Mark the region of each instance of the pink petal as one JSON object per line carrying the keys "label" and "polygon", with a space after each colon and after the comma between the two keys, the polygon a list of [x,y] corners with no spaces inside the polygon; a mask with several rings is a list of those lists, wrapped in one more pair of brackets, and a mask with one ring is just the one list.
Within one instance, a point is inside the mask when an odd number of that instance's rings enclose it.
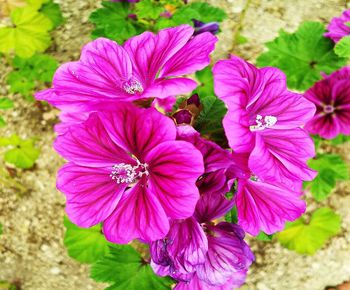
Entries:
{"label": "pink petal", "polygon": [[294,180],[298,179],[311,181],[316,176],[316,172],[312,170],[306,165],[306,161],[315,155],[313,141],[303,129],[298,128],[291,130],[276,130],[266,129],[260,132],[256,136],[256,142],[255,147],[249,158],[249,166],[253,173],[263,180],[276,181],[282,183],[286,182],[285,179]]}
{"label": "pink petal", "polygon": [[208,32],[206,32],[192,38],[170,59],[167,62],[160,73],[160,77],[164,77],[186,75],[202,69],[207,66],[210,62],[210,54],[215,48],[215,43],[219,40],[215,36]]}
{"label": "pink petal", "polygon": [[155,97],[161,99],[168,98],[166,97],[190,93],[192,91],[197,87],[197,83],[193,80],[185,78],[174,78],[170,79],[166,79],[157,81],[152,85],[146,89],[142,96],[144,98],[150,98]]}
{"label": "pink petal", "polygon": [[244,230],[252,235],[257,235],[259,231],[263,231],[268,234],[272,234],[283,229],[286,221],[293,221],[299,217],[305,210],[305,202],[299,199],[298,194],[288,189],[270,184],[261,182],[256,182],[249,180],[240,180],[238,184],[238,191],[235,198],[238,211],[238,216],[239,224]]}
{"label": "pink petal", "polygon": [[70,130],[63,135],[58,136],[54,143],[54,147],[57,152],[69,161],[72,161],[78,165],[93,167],[111,167],[116,164],[121,163],[136,163],[124,150],[113,143],[96,113],[92,113],[86,122],[71,127]]}
{"label": "pink petal", "polygon": [[169,230],[169,222],[162,206],[156,197],[146,188],[144,181],[141,180],[132,188],[126,192],[115,210],[105,221],[103,225],[103,231],[106,237],[110,242],[122,244],[128,243],[134,239],[140,239],[146,242],[154,241],[165,237]]}
{"label": "pink petal", "polygon": [[61,112],[59,116],[59,118],[61,122],[55,125],[54,129],[56,134],[60,135],[63,134],[67,132],[71,126],[78,124],[80,124],[88,119],[90,113],[86,112],[77,112],[73,113],[65,112]]}
{"label": "pink petal", "polygon": [[202,175],[204,171],[203,159],[201,153],[190,143],[182,141],[168,141],[157,146],[146,155],[145,161],[149,166],[149,189],[159,200],[168,216],[175,219],[186,218],[192,215],[199,197],[198,189],[196,186],[196,181],[200,175]]}
{"label": "pink petal", "polygon": [[334,117],[331,115],[326,115],[318,114],[306,124],[304,128],[309,132],[312,134],[318,134],[323,138],[327,139],[331,139],[335,138],[339,133],[340,135],[340,130],[341,126],[336,117]]}
{"label": "pink petal", "polygon": [[131,95],[126,93],[123,88],[123,83],[127,81],[131,78],[132,71],[131,62],[127,52],[120,46],[111,40],[100,38],[88,44],[83,50],[80,62],[72,62],[62,65],[56,72],[53,81],[53,85],[56,95],[55,99],[50,103],[61,109],[75,111],[79,108],[82,110],[89,110],[97,104],[103,102],[127,101],[137,99],[138,95]]}
{"label": "pink petal", "polygon": [[113,211],[116,207],[127,185],[119,185],[110,178],[110,170],[105,168],[92,168],[79,166],[72,163],[68,163],[59,170],[57,177],[57,188],[66,195],[67,200],[66,211],[71,221],[81,227],[89,227],[97,224],[105,220]]}
{"label": "pink petal", "polygon": [[130,105],[120,105],[115,112],[104,112],[99,115],[112,140],[127,151],[137,157],[141,161],[143,160],[146,153],[163,142],[176,139],[176,128],[173,121],[156,110],[152,108],[148,109],[143,109]]}
{"label": "pink petal", "polygon": [[[128,40],[124,45],[124,47],[128,52],[133,63],[134,73],[140,81],[148,86],[156,79],[157,74],[169,59],[174,55],[188,42],[194,31],[192,27],[188,25],[181,25],[176,27],[160,30],[156,36],[152,33],[148,32],[143,33]],[[156,96],[160,98],[164,96]]]}

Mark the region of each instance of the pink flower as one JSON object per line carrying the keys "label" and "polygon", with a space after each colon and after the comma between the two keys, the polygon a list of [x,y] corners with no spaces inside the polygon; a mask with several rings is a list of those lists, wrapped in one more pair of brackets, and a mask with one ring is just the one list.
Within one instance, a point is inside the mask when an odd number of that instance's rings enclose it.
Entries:
{"label": "pink flower", "polygon": [[350,20],[350,10],[345,10],[340,17],[334,17],[329,24],[327,28],[328,32],[323,35],[330,38],[335,42],[339,42],[342,37],[350,35],[350,28],[349,24]]}
{"label": "pink flower", "polygon": [[307,167],[306,161],[315,155],[312,140],[305,131],[299,128],[314,116],[315,106],[301,95],[288,91],[286,87],[285,75],[279,70],[271,67],[259,69],[237,57],[232,56],[230,60],[219,61],[213,68],[215,91],[219,98],[223,100],[228,107],[228,111],[222,123],[231,148],[237,153],[249,153],[249,169],[262,180],[274,182],[289,184],[297,180],[312,180],[316,173]]}
{"label": "pink flower", "polygon": [[195,182],[204,171],[202,154],[191,144],[184,141],[176,141],[176,127],[172,120],[153,109],[140,109],[127,104],[118,106],[116,112],[91,113],[88,120],[72,127],[65,134],[58,137],[54,145],[56,150],[69,161],[58,173],[57,182],[57,188],[66,195],[67,201],[66,211],[70,219],[80,227],[88,227],[103,222],[103,232],[109,241],[117,243],[127,243],[137,238],[148,242],[162,238],[169,232],[169,218],[176,219],[187,218],[193,214],[199,195]]}
{"label": "pink flower", "polygon": [[314,84],[315,85],[305,92],[305,97],[316,105],[317,110],[315,116],[306,124],[305,129],[314,134],[319,134],[322,138],[331,139],[340,134],[350,135],[350,67],[344,67]]}
{"label": "pink flower", "polygon": [[157,35],[147,32],[129,39],[122,47],[113,41],[104,38],[100,38],[88,44],[84,47],[79,61],[64,64],[56,72],[53,81],[53,88],[36,94],[37,99],[46,101],[62,110],[74,112],[79,111],[89,111],[106,107],[113,103],[123,101],[127,102],[149,98],[158,98],[162,100],[173,96],[190,92],[197,86],[196,82],[188,78],[180,77],[201,69],[208,65],[210,61],[209,55],[214,48],[217,38],[210,33],[204,33],[197,36],[193,36],[194,29],[188,25],[182,25],[177,27],[161,30]]}

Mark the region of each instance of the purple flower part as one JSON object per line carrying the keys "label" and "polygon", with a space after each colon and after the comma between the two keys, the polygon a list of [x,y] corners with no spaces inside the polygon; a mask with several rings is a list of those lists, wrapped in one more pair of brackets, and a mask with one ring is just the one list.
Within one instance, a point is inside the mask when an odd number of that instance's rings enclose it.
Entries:
{"label": "purple flower part", "polygon": [[158,271],[167,267],[170,276],[178,280],[189,281],[193,274],[196,265],[204,263],[206,254],[208,250],[208,242],[205,233],[199,223],[192,217],[185,220],[173,220],[169,231],[165,239],[159,240],[150,244],[150,251],[153,262],[159,265],[164,267],[154,269]]}
{"label": "purple flower part", "polygon": [[230,146],[237,153],[251,152],[254,146],[255,137],[266,129],[277,130],[293,129],[303,125],[314,116],[315,106],[301,95],[287,91],[285,74],[281,71],[271,67],[258,69],[251,64],[233,55],[230,60],[219,61],[213,68],[215,93],[225,102],[228,108],[228,112],[225,117],[223,123]]}
{"label": "purple flower part", "polygon": [[[195,184],[197,179],[204,171],[202,155],[192,144],[182,141],[176,141],[176,129],[172,120],[153,109],[140,109],[130,105],[120,105],[116,112],[92,113],[87,121],[71,127],[69,131],[57,137],[54,146],[57,151],[70,162],[60,169],[57,179],[57,188],[65,194],[67,199],[66,211],[71,220],[80,227],[88,227],[103,222],[103,232],[109,241],[117,243],[127,243],[134,239],[138,238],[148,242],[163,238],[169,230],[169,218],[178,219],[190,217],[193,213],[200,194]],[[191,157],[186,155],[191,151]]]}
{"label": "purple flower part", "polygon": [[234,204],[234,199],[230,200],[226,199],[224,195],[220,192],[209,192],[202,195],[197,203],[195,212],[194,216],[199,223],[203,223],[212,221],[223,216],[232,208]]}
{"label": "purple flower part", "polygon": [[206,225],[206,228],[208,240],[208,247],[207,258],[204,264],[201,264],[196,267],[197,272],[196,273],[199,279],[212,286],[219,286],[224,285],[234,276],[236,272],[247,271],[249,267],[254,260],[254,256],[249,247],[244,241],[244,231],[237,225],[225,222],[222,222],[214,226],[212,225]]}
{"label": "purple flower part", "polygon": [[152,103],[152,107],[154,107],[160,110],[161,111],[167,112],[171,112],[176,102],[176,98],[175,96],[171,96],[163,99],[157,98],[156,97]]}
{"label": "purple flower part", "polygon": [[258,181],[246,180],[238,180],[238,191],[235,197],[235,200],[238,212],[238,224],[247,232],[255,236],[261,231],[263,231],[268,234],[272,234],[283,229],[286,221],[293,221],[301,216],[305,211],[306,206],[304,201],[300,199],[300,194],[288,188]]}
{"label": "purple flower part", "polygon": [[327,27],[328,31],[328,32],[324,34],[324,36],[330,38],[335,42],[337,43],[342,37],[350,35],[350,26],[346,23],[350,23],[350,10],[345,10],[340,17],[334,17],[331,21]]}
{"label": "purple flower part", "polygon": [[187,105],[189,105],[193,104],[197,107],[200,107],[201,104],[200,99],[198,94],[194,94],[186,101]]}
{"label": "purple flower part", "polygon": [[[315,155],[312,140],[304,133],[297,129],[311,119],[315,111],[315,105],[301,95],[287,91],[285,76],[280,70],[271,67],[259,69],[237,57],[232,56],[230,60],[220,61],[213,67],[215,92],[227,105],[228,111],[222,123],[231,148],[238,153],[251,153],[249,166],[253,173],[263,180],[272,178],[270,172],[277,172],[273,181],[281,183],[286,179],[312,180],[316,174],[305,166],[305,161]],[[298,144],[304,144],[305,148],[296,147],[289,154],[283,146],[292,147]],[[298,138],[295,140],[286,140],[287,133]],[[260,170],[266,168],[266,164],[273,165],[272,170]]]}
{"label": "purple flower part", "polygon": [[59,118],[61,122],[55,125],[54,129],[57,134],[60,135],[66,133],[72,125],[78,124],[83,122],[87,120],[89,116],[89,112],[83,112],[73,113],[61,112],[59,116]]}
{"label": "purple flower part", "polygon": [[167,11],[164,12],[159,15],[164,18],[171,18],[172,16],[171,12]]}
{"label": "purple flower part", "polygon": [[306,124],[305,129],[313,134],[318,134],[322,137],[328,139],[335,138],[338,134],[350,135],[350,67],[344,67],[314,84],[315,85],[305,92],[305,97],[316,105],[317,110],[315,116]]}
{"label": "purple flower part", "polygon": [[174,290],[229,290],[236,289],[243,285],[245,281],[247,273],[246,271],[238,271],[240,272],[235,272],[232,276],[224,285],[218,286],[212,286],[199,279],[197,275],[195,274],[192,279],[188,282],[180,282],[175,286]]}
{"label": "purple flower part", "polygon": [[135,14],[128,14],[128,18],[135,20],[137,20],[137,15]]}
{"label": "purple flower part", "polygon": [[219,31],[219,25],[217,22],[213,22],[205,23],[195,19],[192,19],[193,22],[195,30],[194,35],[198,35],[205,32],[209,32],[213,34],[214,35],[218,33]]}
{"label": "purple flower part", "polygon": [[111,40],[103,38],[99,38],[91,42],[84,47],[79,61],[64,64],[56,71],[53,81],[53,88],[36,94],[37,99],[46,101],[62,110],[73,112],[80,111],[92,111],[98,106],[103,105],[108,108],[111,103],[128,102],[148,98],[155,98],[164,99],[168,97],[191,92],[197,85],[195,81],[180,76],[190,74],[207,66],[210,61],[209,55],[214,49],[217,38],[209,33],[205,33],[192,37],[194,29],[188,25],[183,25],[162,30],[156,35],[150,32],[146,32],[130,39],[122,46]]}
{"label": "purple flower part", "polygon": [[187,110],[181,110],[175,113],[174,113],[172,117],[175,119],[177,124],[191,124],[192,120],[192,113]]}
{"label": "purple flower part", "polygon": [[180,140],[186,141],[191,143],[202,153],[204,161],[205,167],[205,173],[213,172],[222,169],[226,169],[233,165],[233,162],[231,154],[228,150],[223,149],[215,143],[208,140],[202,138],[199,133],[190,126],[178,126],[177,129],[177,139]]}

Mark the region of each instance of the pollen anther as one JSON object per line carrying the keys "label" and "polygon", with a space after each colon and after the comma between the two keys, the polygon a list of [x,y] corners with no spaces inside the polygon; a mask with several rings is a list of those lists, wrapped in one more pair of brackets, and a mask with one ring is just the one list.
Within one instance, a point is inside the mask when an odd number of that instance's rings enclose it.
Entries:
{"label": "pollen anther", "polygon": [[273,116],[267,116],[263,117],[263,116],[258,114],[255,119],[256,125],[252,125],[248,128],[250,128],[250,131],[258,131],[263,130],[266,128],[270,128],[274,126],[277,122],[277,117]]}
{"label": "pollen anther", "polygon": [[123,163],[121,163],[113,165],[111,174],[110,175],[111,179],[116,181],[118,184],[123,183],[127,183],[129,184],[134,182],[139,178],[140,178],[144,175],[148,176],[149,174],[148,170],[148,165],[149,164],[145,163],[144,164],[137,160],[137,165],[133,166],[129,164]]}

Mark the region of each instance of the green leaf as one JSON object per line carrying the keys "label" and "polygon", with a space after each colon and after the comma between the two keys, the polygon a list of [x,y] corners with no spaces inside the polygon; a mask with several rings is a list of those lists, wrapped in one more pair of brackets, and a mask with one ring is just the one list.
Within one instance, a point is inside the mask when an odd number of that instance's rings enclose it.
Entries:
{"label": "green leaf", "polygon": [[338,57],[333,51],[334,43],[329,39],[323,36],[325,29],[323,24],[316,22],[304,22],[295,33],[290,34],[282,31],[276,39],[266,44],[268,51],[259,56],[256,63],[260,66],[274,66],[280,68],[287,76],[287,82],[289,87],[295,89],[304,90],[310,87],[317,81],[321,79],[321,72],[328,74],[338,69],[346,64],[346,59]]}
{"label": "green leaf", "polygon": [[156,26],[158,30],[163,28],[175,26],[183,24],[188,24],[193,25],[192,18],[204,22],[222,22],[226,17],[225,11],[219,8],[212,6],[207,3],[195,2],[185,5],[178,9],[176,11],[170,18],[162,18],[157,21]]}
{"label": "green leaf", "polygon": [[64,224],[66,228],[66,232],[64,238],[64,244],[67,249],[69,256],[83,263],[92,263],[96,261],[103,256],[108,253],[108,248],[109,242],[105,238],[101,231],[101,225],[97,225],[93,227],[89,228],[82,228],[78,227],[69,221],[69,219],[65,217],[64,220]]}
{"label": "green leaf", "polygon": [[15,8],[11,13],[11,18],[13,25],[12,27],[6,27],[0,28],[0,52],[7,53],[14,51],[16,55],[25,58],[31,57],[36,52],[41,52],[46,50],[50,46],[51,40],[50,36],[48,32],[52,29],[52,23],[47,17],[37,11],[37,10],[30,7]]}
{"label": "green leaf", "polygon": [[158,19],[161,13],[165,11],[164,7],[163,7],[159,1],[148,0],[144,0],[137,3],[136,4],[136,14],[138,18],[141,18],[154,20]]}
{"label": "green leaf", "polygon": [[171,288],[172,280],[168,278],[163,278],[154,274],[149,264],[144,261],[138,252],[129,245],[121,246],[109,246],[109,253],[107,254],[94,264],[91,269],[91,277],[98,282],[105,282],[114,283],[106,289],[121,290],[127,289],[130,290],[151,290],[155,289],[160,290],[170,290]]}
{"label": "green leaf", "polygon": [[99,37],[106,37],[116,41],[121,44],[126,40],[131,37],[141,32],[136,26],[137,23],[132,19],[127,16],[132,13],[129,9],[129,3],[122,3],[110,2],[104,1],[106,2],[102,2],[103,8],[98,9],[91,14],[89,18],[90,22],[95,23],[95,28],[92,33],[91,37],[95,39]]}
{"label": "green leaf", "polygon": [[329,141],[333,145],[339,145],[350,141],[350,135],[345,135],[339,134],[337,137]]}
{"label": "green leaf", "polygon": [[313,213],[309,224],[306,224],[304,218],[301,218],[291,223],[287,223],[285,230],[276,234],[277,238],[282,245],[287,248],[295,251],[301,254],[305,254],[312,255],[324,245],[327,240],[338,233],[341,227],[341,217],[328,208],[320,208]]}
{"label": "green leaf", "polygon": [[33,93],[35,86],[36,86],[34,81],[28,79],[26,75],[22,72],[18,71],[14,71],[10,73],[9,73],[7,77],[7,82],[9,86],[10,84],[10,89],[9,91],[13,93],[18,93],[27,98],[31,96]]}
{"label": "green leaf", "polygon": [[337,55],[341,57],[346,57],[346,58],[350,57],[350,36],[345,36],[335,45],[334,50]]}
{"label": "green leaf", "polygon": [[257,240],[262,241],[271,241],[273,239],[273,235],[269,235],[261,231],[256,237]]}
{"label": "green leaf", "polygon": [[196,78],[199,82],[199,83],[198,87],[194,90],[192,94],[196,93],[201,96],[213,96],[214,94],[214,84],[213,79],[212,68],[213,67],[209,66],[201,70],[196,72]]}
{"label": "green leaf", "polygon": [[3,233],[3,227],[1,223],[0,225],[0,235],[4,234]]}
{"label": "green leaf", "polygon": [[329,195],[335,187],[336,181],[341,180],[345,180],[349,179],[349,169],[346,163],[342,159],[339,155],[331,154],[322,154],[318,155],[316,159],[311,159],[309,162],[309,166],[314,170],[318,171],[318,174],[314,180],[310,182],[305,182],[306,187],[310,187],[310,190],[317,201],[321,201],[328,197]]}
{"label": "green leaf", "polygon": [[5,97],[1,98],[0,99],[0,109],[5,110],[9,109],[13,107],[13,102],[9,99]]}
{"label": "green leaf", "polygon": [[238,213],[237,208],[238,207],[234,206],[233,207],[230,211],[226,213],[225,217],[225,221],[232,223],[233,223],[237,224],[238,220]]}
{"label": "green leaf", "polygon": [[50,19],[53,24],[53,28],[57,28],[59,26],[64,23],[64,19],[60,9],[60,6],[57,4],[52,1],[54,0],[50,0],[50,1],[46,3],[41,7],[40,12],[48,18]]}
{"label": "green leaf", "polygon": [[0,128],[2,128],[6,126],[6,122],[2,116],[0,116]]}
{"label": "green leaf", "polygon": [[34,143],[34,139],[28,139],[24,140],[20,138],[15,134],[8,138],[0,138],[0,146],[4,146],[11,147],[4,153],[4,160],[9,163],[14,164],[18,168],[27,169],[33,167],[33,166],[39,155],[40,151],[39,149],[35,147]]}
{"label": "green leaf", "polygon": [[26,1],[32,9],[33,8],[34,8],[38,10],[39,9],[46,3],[50,0],[26,0]]}

